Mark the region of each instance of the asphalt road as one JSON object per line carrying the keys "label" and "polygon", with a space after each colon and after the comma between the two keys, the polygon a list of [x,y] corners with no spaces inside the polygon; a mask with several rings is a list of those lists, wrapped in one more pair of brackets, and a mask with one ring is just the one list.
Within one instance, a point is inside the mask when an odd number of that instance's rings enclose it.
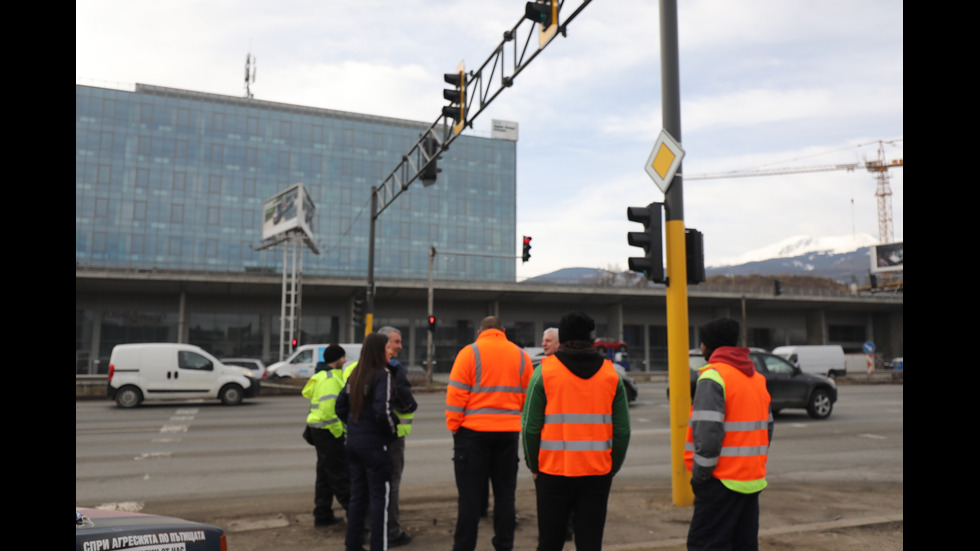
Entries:
{"label": "asphalt road", "polygon": [[[311,518],[314,452],[301,438],[307,403],[299,396],[269,396],[229,408],[213,402],[152,404],[133,410],[119,410],[109,401],[76,401],[76,507],[132,503],[133,507],[165,514],[181,514],[194,520],[223,522],[230,531],[250,531],[252,541],[267,522],[293,532]],[[903,385],[841,385],[841,397],[830,419],[814,422],[802,411],[787,411],[777,417],[769,465],[770,488],[762,501],[783,513],[768,522],[794,524],[839,521],[845,518],[872,518],[880,509],[901,520],[903,475]],[[426,520],[416,540],[445,533],[432,534],[435,525],[451,524],[456,494],[451,471],[452,442],[443,424],[443,392],[418,393],[420,408],[408,443],[402,493],[403,507]],[[679,514],[670,507],[669,413],[663,383],[642,383],[639,400],[631,407],[632,439],[626,464],[615,480],[611,501],[630,511],[646,507],[664,507],[672,518]],[[524,511],[533,512],[533,483],[525,468],[519,478],[519,499],[525,499]],[[648,520],[644,523],[667,522],[662,532],[674,534],[674,524],[683,525],[686,508],[680,508],[680,518]],[[633,536],[627,523],[617,536],[626,546]],[[311,528],[295,534],[308,538]],[[221,515],[210,510],[221,506]]]}

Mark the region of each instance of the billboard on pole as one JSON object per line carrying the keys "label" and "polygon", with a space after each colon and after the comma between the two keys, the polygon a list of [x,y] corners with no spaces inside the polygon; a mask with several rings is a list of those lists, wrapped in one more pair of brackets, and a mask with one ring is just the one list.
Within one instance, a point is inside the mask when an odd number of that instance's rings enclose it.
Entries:
{"label": "billboard on pole", "polygon": [[872,246],[871,251],[871,272],[892,272],[903,271],[903,242],[895,242],[897,243],[881,244]]}
{"label": "billboard on pole", "polygon": [[298,183],[265,201],[263,207],[262,241],[277,236],[294,229],[302,230],[310,241],[314,241],[315,206],[302,183]]}

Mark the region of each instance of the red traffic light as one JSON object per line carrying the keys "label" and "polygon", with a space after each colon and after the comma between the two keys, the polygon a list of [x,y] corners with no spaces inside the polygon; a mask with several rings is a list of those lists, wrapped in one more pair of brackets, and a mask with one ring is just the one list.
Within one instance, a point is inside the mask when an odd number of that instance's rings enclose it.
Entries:
{"label": "red traffic light", "polygon": [[430,315],[429,317],[428,315],[428,329],[430,332],[434,332],[436,327],[436,318],[434,315]]}

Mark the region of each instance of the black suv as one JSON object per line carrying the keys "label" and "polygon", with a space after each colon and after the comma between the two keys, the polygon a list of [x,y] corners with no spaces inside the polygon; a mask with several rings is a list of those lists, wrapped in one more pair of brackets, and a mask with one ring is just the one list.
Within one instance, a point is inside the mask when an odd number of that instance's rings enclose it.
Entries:
{"label": "black suv", "polygon": [[[803,373],[800,369],[783,358],[759,349],[750,349],[750,357],[755,364],[756,370],[766,378],[767,388],[770,394],[772,413],[776,414],[783,409],[806,409],[809,416],[815,419],[825,419],[830,416],[838,396],[836,385],[832,379],[818,375]],[[691,349],[690,354],[691,382],[691,395],[694,396],[700,368],[708,363],[699,349]]]}

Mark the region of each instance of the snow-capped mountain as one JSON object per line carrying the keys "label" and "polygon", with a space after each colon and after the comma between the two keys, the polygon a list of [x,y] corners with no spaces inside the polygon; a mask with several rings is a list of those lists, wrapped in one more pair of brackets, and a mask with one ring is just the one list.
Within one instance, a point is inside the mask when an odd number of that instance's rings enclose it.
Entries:
{"label": "snow-capped mountain", "polygon": [[736,266],[763,261],[779,259],[790,259],[812,254],[834,255],[851,253],[870,246],[876,244],[877,240],[869,234],[859,234],[851,236],[817,237],[802,235],[788,238],[763,248],[747,252],[737,257],[709,264],[709,269],[714,269],[731,266]]}
{"label": "snow-capped mountain", "polygon": [[[721,275],[732,276],[755,275],[805,275],[831,279],[844,283],[866,279],[870,270],[870,247],[878,241],[867,233],[854,236],[822,237],[798,236],[786,239],[773,244],[705,267],[707,276]],[[601,269],[587,268],[567,268],[533,278],[526,281],[559,284],[588,284],[600,279],[609,280],[614,286],[618,280],[630,281],[637,275],[629,272],[617,275]]]}

